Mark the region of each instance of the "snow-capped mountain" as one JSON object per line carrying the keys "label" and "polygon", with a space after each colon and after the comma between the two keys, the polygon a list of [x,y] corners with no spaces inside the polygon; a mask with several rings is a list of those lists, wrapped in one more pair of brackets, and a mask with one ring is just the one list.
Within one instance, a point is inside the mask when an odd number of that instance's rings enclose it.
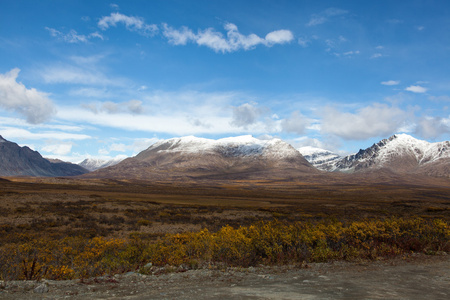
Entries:
{"label": "snow-capped mountain", "polygon": [[309,161],[312,165],[320,170],[328,171],[333,162],[338,160],[342,157],[328,150],[323,149],[309,146],[303,147],[297,149],[303,155],[305,159]]}
{"label": "snow-capped mountain", "polygon": [[398,134],[383,140],[364,150],[361,149],[358,153],[344,157],[327,163],[327,169],[331,171],[352,172],[362,171],[372,169],[387,169],[399,173],[417,173],[429,175],[449,177],[450,171],[450,142],[448,141],[433,143],[416,139],[406,134]]}
{"label": "snow-capped mountain", "polygon": [[289,144],[279,139],[262,140],[249,136],[230,137],[217,140],[187,136],[188,137],[174,138],[161,141],[154,144],[134,157],[129,158],[114,166],[96,171],[88,175],[88,177],[118,177],[141,178],[164,178],[172,176],[223,176],[232,177],[238,174],[242,176],[272,173],[285,173],[289,170],[294,170],[298,173],[314,173],[318,172],[298,151]]}
{"label": "snow-capped mountain", "polygon": [[51,177],[58,176],[71,176],[80,175],[88,172],[89,171],[78,165],[60,161],[45,159],[36,151],[34,151],[27,147],[21,147],[15,143],[6,140],[0,136],[0,176],[47,176]]}
{"label": "snow-capped mountain", "polygon": [[79,165],[86,169],[90,171],[94,171],[103,168],[115,165],[119,163],[127,157],[116,157],[114,158],[109,160],[93,158],[88,158],[77,164]]}

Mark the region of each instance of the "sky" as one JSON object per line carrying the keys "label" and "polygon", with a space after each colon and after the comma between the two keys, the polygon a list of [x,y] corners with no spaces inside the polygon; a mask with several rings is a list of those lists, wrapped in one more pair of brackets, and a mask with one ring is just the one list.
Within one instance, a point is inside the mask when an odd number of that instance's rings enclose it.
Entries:
{"label": "sky", "polygon": [[415,0],[381,1],[269,1],[201,0],[183,1],[159,0],[146,1],[0,0],[0,135],[6,139],[40,152],[45,157],[80,163],[85,157],[106,159],[135,155],[159,140],[190,135],[215,139],[249,134],[261,139],[280,138],[296,147],[313,146],[344,154],[354,153],[396,133],[405,133],[430,142],[450,140],[450,1]]}

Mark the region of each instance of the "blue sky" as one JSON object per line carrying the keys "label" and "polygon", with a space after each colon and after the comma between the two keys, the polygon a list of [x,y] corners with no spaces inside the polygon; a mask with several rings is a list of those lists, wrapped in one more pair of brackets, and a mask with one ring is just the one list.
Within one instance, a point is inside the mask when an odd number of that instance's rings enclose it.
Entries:
{"label": "blue sky", "polygon": [[21,145],[26,145],[46,156],[76,162],[88,157],[108,158],[134,155],[159,139],[190,135],[209,138],[217,138],[249,134],[260,138],[279,137],[296,146],[315,146],[342,153],[353,153],[395,133],[406,133],[431,142],[450,139],[450,2],[444,1],[160,1],[14,1],[0,0],[0,135]]}

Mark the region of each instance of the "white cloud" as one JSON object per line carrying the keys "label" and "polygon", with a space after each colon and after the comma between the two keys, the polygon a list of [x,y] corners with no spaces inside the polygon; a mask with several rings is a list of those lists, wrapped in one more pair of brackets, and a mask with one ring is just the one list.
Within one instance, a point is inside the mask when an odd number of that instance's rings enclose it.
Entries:
{"label": "white cloud", "polygon": [[426,28],[423,26],[416,26],[416,28],[418,31],[422,31]]}
{"label": "white cloud", "polygon": [[46,83],[52,83],[50,84],[59,83],[81,84],[86,85],[122,85],[125,84],[119,81],[121,80],[114,80],[107,78],[104,74],[97,70],[88,69],[80,67],[69,65],[57,65],[55,66],[51,66],[45,67],[37,71]]}
{"label": "white cloud", "polygon": [[441,101],[450,102],[450,96],[446,95],[441,95],[443,96],[430,96],[429,99],[433,101]]}
{"label": "white cloud", "polygon": [[115,114],[122,113],[141,114],[144,112],[144,108],[142,104],[142,101],[138,100],[129,100],[131,101],[118,103],[108,101],[97,103],[93,103],[83,104],[80,106],[96,114],[100,113]]}
{"label": "white cloud", "polygon": [[324,109],[321,129],[323,133],[332,134],[348,140],[360,140],[372,137],[387,136],[398,131],[405,123],[408,120],[409,114],[399,108],[382,104],[374,104],[361,109],[355,113],[342,112],[330,107]]}
{"label": "white cloud", "polygon": [[310,123],[310,120],[303,115],[298,111],[296,111],[291,114],[290,118],[282,120],[281,124],[282,130],[282,131],[294,133],[299,134],[303,134]]}
{"label": "white cloud", "polygon": [[276,44],[281,44],[288,43],[292,41],[294,37],[291,31],[287,30],[279,30],[268,33],[265,38],[265,44],[269,46]]}
{"label": "white cloud", "polygon": [[63,41],[70,43],[87,43],[89,39],[96,38],[103,40],[104,40],[103,36],[99,33],[98,32],[94,32],[88,35],[78,34],[76,30],[71,30],[67,33],[63,33],[53,28],[45,27],[46,30],[49,31],[50,35]]}
{"label": "white cloud", "polygon": [[438,117],[422,117],[418,122],[415,131],[415,133],[427,139],[433,139],[438,137],[441,135],[450,133],[450,119],[446,119]]}
{"label": "white cloud", "polygon": [[8,110],[14,111],[26,117],[28,123],[35,124],[44,122],[48,120],[54,115],[56,110],[52,101],[48,98],[48,94],[38,91],[35,88],[27,89],[24,84],[16,81],[20,70],[16,68],[4,74],[0,74],[0,106]]}
{"label": "white cloud", "polygon": [[26,140],[24,139],[37,140],[47,139],[54,140],[84,140],[92,138],[87,135],[62,132],[58,131],[52,131],[38,132],[36,133],[28,131],[28,130],[15,127],[10,127],[4,126],[6,127],[0,127],[1,135],[10,140]]}
{"label": "white cloud", "polygon": [[111,16],[104,16],[99,20],[98,25],[100,29],[105,30],[111,27],[115,27],[119,24],[124,24],[127,30],[137,32],[142,35],[147,36],[151,36],[155,35],[158,31],[158,26],[154,24],[146,24],[143,18],[139,17],[132,17],[121,14],[122,13],[111,13]]}
{"label": "white cloud", "polygon": [[309,27],[314,26],[315,26],[328,22],[330,18],[337,16],[343,15],[348,13],[348,11],[340,9],[334,8],[329,8],[320,13],[312,15],[309,22],[305,25]]}
{"label": "white cloud", "polygon": [[384,56],[380,53],[376,53],[374,54],[369,58],[374,59],[379,58]]}
{"label": "white cloud", "polygon": [[357,51],[349,51],[342,54],[342,55],[347,56],[351,56],[355,55],[360,54],[360,51],[356,50]]}
{"label": "white cloud", "polygon": [[110,151],[121,152],[126,152],[127,148],[125,144],[121,143],[114,143],[110,145],[109,149]]}
{"label": "white cloud", "polygon": [[417,85],[412,85],[404,89],[407,91],[413,92],[416,93],[423,93],[427,92],[428,89],[424,87]]}
{"label": "white cloud", "polygon": [[163,30],[163,35],[168,39],[170,44],[177,45],[186,45],[189,41],[194,40],[196,39],[196,35],[190,29],[185,26],[181,27],[181,29],[180,30],[176,30],[170,27],[166,24],[164,22],[163,26],[164,32]]}
{"label": "white cloud", "polygon": [[127,108],[131,113],[136,114],[140,114],[144,112],[144,109],[142,105],[142,101],[138,100],[131,100],[126,103],[127,107]]}
{"label": "white cloud", "polygon": [[72,148],[72,144],[70,143],[63,143],[59,144],[54,144],[43,146],[41,149],[41,151],[51,153],[57,155],[66,155],[70,153]]}
{"label": "white cloud", "polygon": [[305,48],[309,46],[310,42],[310,40],[308,38],[304,37],[299,37],[298,39],[298,43],[301,47]]}
{"label": "white cloud", "polygon": [[392,86],[400,84],[400,81],[392,80],[388,80],[390,81],[384,81],[380,83],[383,85]]}
{"label": "white cloud", "polygon": [[226,23],[224,28],[227,32],[226,37],[220,32],[215,31],[213,28],[208,28],[204,30],[199,30],[197,34],[196,34],[190,29],[184,26],[178,30],[171,27],[166,24],[163,24],[163,34],[172,45],[185,45],[189,42],[195,43],[201,46],[205,46],[214,50],[214,51],[223,53],[241,50],[249,50],[261,44],[270,47],[276,44],[283,44],[291,42],[294,38],[292,32],[288,30],[279,30],[270,32],[263,39],[255,34],[243,35],[239,32],[237,26],[231,23]]}
{"label": "white cloud", "polygon": [[230,124],[237,127],[242,127],[246,128],[249,125],[256,123],[258,119],[261,114],[261,110],[253,105],[248,103],[246,103],[242,105],[237,107],[233,107],[233,113],[232,120]]}

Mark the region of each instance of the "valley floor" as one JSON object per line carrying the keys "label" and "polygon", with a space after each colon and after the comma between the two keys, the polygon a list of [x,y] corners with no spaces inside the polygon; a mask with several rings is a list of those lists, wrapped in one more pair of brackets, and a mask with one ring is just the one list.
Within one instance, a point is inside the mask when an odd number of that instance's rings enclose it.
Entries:
{"label": "valley floor", "polygon": [[[167,234],[199,231],[205,228],[213,234],[228,224],[233,228],[252,225],[259,221],[269,222],[276,220],[289,224],[296,222],[314,223],[323,222],[340,222],[345,225],[361,220],[383,220],[391,218],[420,218],[424,220],[441,220],[448,225],[450,218],[450,182],[445,179],[414,181],[411,177],[401,180],[364,178],[360,179],[338,175],[334,177],[319,175],[315,178],[284,180],[259,180],[231,181],[206,179],[163,182],[65,178],[0,178],[0,253],[10,245],[27,245],[28,241],[51,239],[56,241],[66,237],[81,237],[87,240],[97,237],[108,239],[132,239],[137,237],[142,240],[159,241]],[[421,254],[403,254],[390,259],[379,257],[371,261],[357,259],[350,262],[304,263],[294,266],[219,267],[204,265],[179,271],[167,266],[152,266],[159,271],[143,275],[134,270],[113,273],[109,276],[70,280],[14,281],[22,274],[5,269],[0,287],[0,299],[61,299],[67,297],[77,299],[321,299],[447,299],[450,295],[450,256],[441,251],[425,251]],[[17,260],[16,271],[24,264],[22,260]],[[449,240],[440,240],[441,244],[448,248]],[[8,262],[9,257],[0,257]]]}

